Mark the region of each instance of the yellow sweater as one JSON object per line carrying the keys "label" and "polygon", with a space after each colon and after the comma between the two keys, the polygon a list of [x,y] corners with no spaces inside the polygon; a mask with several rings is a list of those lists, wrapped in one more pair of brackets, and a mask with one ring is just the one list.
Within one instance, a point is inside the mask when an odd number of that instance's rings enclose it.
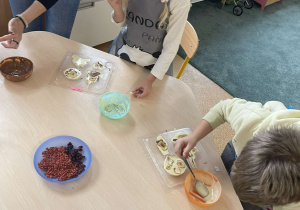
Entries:
{"label": "yellow sweater", "polygon": [[275,125],[289,125],[294,124],[300,127],[300,110],[288,109],[280,102],[274,101],[267,102],[265,105],[255,102],[249,102],[245,100],[237,98],[222,101],[213,107],[203,118],[205,120],[209,122],[213,129],[214,129],[225,122],[228,122],[231,126],[235,133],[234,137],[233,142],[234,147],[238,156],[246,144],[257,132],[265,130],[269,127]]}
{"label": "yellow sweater", "polygon": [[[288,109],[280,102],[276,101],[270,101],[263,105],[261,103],[253,102],[249,102],[245,100],[237,98],[222,101],[213,107],[203,118],[205,120],[210,123],[213,129],[217,128],[217,127],[227,121],[231,126],[235,133],[233,143],[237,156],[239,155],[246,144],[257,132],[265,130],[274,125],[294,125],[300,127],[300,110]],[[285,210],[300,209],[300,202],[296,203],[278,207],[273,207],[274,210]]]}

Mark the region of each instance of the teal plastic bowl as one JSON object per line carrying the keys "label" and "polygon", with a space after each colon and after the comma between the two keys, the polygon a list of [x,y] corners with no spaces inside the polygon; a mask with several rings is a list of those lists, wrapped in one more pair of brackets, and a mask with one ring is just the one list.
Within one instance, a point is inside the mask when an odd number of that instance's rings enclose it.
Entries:
{"label": "teal plastic bowl", "polygon": [[127,96],[118,92],[109,92],[102,94],[99,100],[99,108],[102,114],[107,117],[111,119],[119,119],[123,117],[128,113],[131,106],[131,103]]}

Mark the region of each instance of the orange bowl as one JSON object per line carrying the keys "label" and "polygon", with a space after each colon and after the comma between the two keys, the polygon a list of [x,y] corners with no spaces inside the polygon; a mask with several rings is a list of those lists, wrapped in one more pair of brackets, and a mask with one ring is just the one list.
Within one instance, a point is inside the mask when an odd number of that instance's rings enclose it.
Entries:
{"label": "orange bowl", "polygon": [[185,192],[189,200],[193,203],[199,206],[210,206],[217,202],[219,199],[221,195],[222,190],[221,185],[217,178],[212,174],[206,171],[202,170],[193,170],[194,176],[195,174],[196,179],[201,180],[208,188],[210,192],[210,195],[206,198],[204,199],[200,197],[202,199],[198,199],[194,196],[190,192],[194,190],[195,192],[194,183],[195,185],[194,179],[191,173],[187,175],[185,180],[184,185]]}
{"label": "orange bowl", "polygon": [[6,79],[14,82],[18,82],[23,81],[30,77],[33,71],[33,63],[28,59],[24,57],[11,57],[4,59],[0,64],[0,69],[1,73]]}

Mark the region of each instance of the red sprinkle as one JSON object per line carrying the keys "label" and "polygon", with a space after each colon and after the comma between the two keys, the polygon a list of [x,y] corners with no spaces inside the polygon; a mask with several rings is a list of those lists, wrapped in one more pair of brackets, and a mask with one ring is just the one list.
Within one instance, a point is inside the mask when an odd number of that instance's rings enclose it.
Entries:
{"label": "red sprinkle", "polygon": [[80,146],[76,149],[73,150],[73,146],[71,142],[69,142],[67,147],[62,146],[61,148],[55,147],[46,148],[45,152],[42,152],[43,158],[38,164],[39,168],[44,171],[45,171],[44,175],[48,178],[56,178],[60,181],[65,181],[76,177],[80,174],[85,170],[85,166],[83,163],[84,156],[79,152],[82,151],[82,146]]}

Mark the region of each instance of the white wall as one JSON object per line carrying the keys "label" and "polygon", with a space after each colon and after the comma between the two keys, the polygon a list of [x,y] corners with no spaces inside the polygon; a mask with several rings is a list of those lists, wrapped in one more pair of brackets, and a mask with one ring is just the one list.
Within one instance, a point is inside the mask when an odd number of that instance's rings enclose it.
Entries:
{"label": "white wall", "polygon": [[111,15],[112,9],[110,5],[104,0],[98,1],[100,2],[95,2],[94,6],[86,9],[82,9],[78,11],[76,17],[72,31],[70,39],[90,46],[94,46],[113,40],[120,32],[121,28],[117,26],[111,22]]}

